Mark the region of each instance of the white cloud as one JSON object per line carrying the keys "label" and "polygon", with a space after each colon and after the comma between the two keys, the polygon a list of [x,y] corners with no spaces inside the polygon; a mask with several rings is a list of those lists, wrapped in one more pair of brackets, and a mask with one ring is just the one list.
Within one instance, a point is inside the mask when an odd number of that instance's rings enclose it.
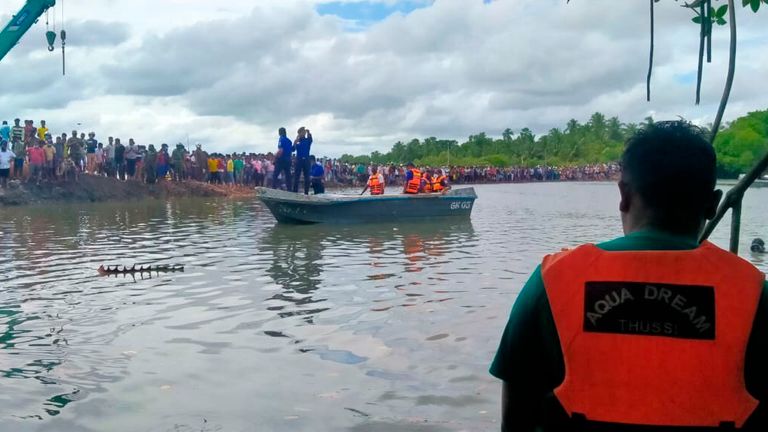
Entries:
{"label": "white cloud", "polygon": [[[360,153],[388,149],[395,141],[431,135],[459,139],[483,130],[495,136],[505,128],[530,127],[539,133],[563,125],[571,118],[585,120],[594,110],[629,121],[639,121],[653,111],[660,118],[680,115],[704,122],[713,120],[727,65],[727,28],[716,28],[715,61],[706,67],[702,106],[692,105],[694,86],[679,78],[695,72],[699,30],[690,21],[690,13],[671,0],[658,3],[656,63],[652,103],[645,103],[644,83],[647,64],[648,30],[647,2],[595,0],[566,3],[558,0],[496,1],[486,5],[480,0],[442,0],[406,15],[396,14],[361,31],[350,32],[344,19],[316,14],[314,7],[320,0],[233,0],[225,3],[203,0],[83,0],[67,3],[69,35],[69,76],[60,78],[60,57],[46,52],[40,24],[0,66],[0,118],[47,118],[54,129],[69,130],[75,122],[102,135],[131,136],[144,143],[173,142],[189,138],[221,151],[270,151],[277,127],[309,126],[316,135],[318,154]],[[742,46],[729,118],[768,106],[768,85],[760,78],[768,72],[761,17],[739,7]]]}

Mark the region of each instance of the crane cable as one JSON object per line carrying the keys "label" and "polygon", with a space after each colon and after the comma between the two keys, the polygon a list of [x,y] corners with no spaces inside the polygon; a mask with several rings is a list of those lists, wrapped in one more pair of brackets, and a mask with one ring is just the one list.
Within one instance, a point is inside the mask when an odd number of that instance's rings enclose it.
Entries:
{"label": "crane cable", "polygon": [[61,0],[61,26],[62,28],[60,34],[61,40],[62,46],[61,44],[62,50],[62,75],[66,75],[66,55],[65,51],[66,43],[66,32],[64,29],[65,18],[64,9],[64,0]]}
{"label": "crane cable", "polygon": [[54,19],[54,30],[52,31],[50,30],[49,19],[49,10],[46,10],[46,37],[48,44],[48,51],[50,52],[54,51],[54,45],[56,37],[55,26],[55,16],[56,18],[55,11],[53,15]]}

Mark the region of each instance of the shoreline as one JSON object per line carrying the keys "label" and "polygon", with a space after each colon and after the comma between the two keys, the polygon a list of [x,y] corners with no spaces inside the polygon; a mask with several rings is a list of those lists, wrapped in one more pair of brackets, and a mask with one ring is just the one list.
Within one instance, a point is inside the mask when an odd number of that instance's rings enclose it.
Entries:
{"label": "shoreline", "polygon": [[190,180],[179,182],[164,181],[153,184],[146,184],[142,182],[130,180],[125,182],[117,179],[98,176],[81,175],[78,182],[66,181],[43,182],[39,185],[11,181],[6,189],[0,189],[0,207],[15,207],[28,205],[63,202],[70,203],[97,203],[104,202],[137,201],[149,198],[156,199],[200,197],[245,198],[255,196],[255,191],[251,188],[239,186],[231,189],[221,185],[216,185]]}
{"label": "shoreline", "polygon": [[[7,189],[0,189],[0,208],[50,203],[97,203],[104,202],[137,201],[149,198],[154,199],[208,197],[235,198],[251,198],[256,196],[255,189],[249,186],[239,186],[232,188],[191,180],[180,182],[163,181],[153,184],[148,184],[131,180],[123,182],[115,178],[96,176],[82,175],[77,183],[69,181],[51,182],[43,182],[40,186],[28,183],[10,182]],[[567,181],[542,181],[540,182],[487,182],[454,184],[457,187],[500,184],[509,185],[539,183],[571,183]],[[329,191],[346,189],[354,186],[332,182],[325,185]],[[718,179],[718,185],[733,185],[738,180]],[[613,182],[613,180],[589,181],[590,182]]]}

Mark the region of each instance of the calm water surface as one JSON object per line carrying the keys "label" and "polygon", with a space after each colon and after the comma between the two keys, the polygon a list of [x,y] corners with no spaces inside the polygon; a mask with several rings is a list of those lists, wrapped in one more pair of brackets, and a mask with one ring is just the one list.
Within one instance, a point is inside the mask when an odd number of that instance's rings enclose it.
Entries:
{"label": "calm water surface", "polygon": [[[609,184],[482,185],[471,222],[345,227],[279,227],[260,203],[207,200],[34,207],[0,210],[0,431],[481,431],[498,429],[500,385],[486,373],[510,308],[527,277],[544,253],[584,242],[594,242],[620,235],[616,186]],[[745,203],[742,248],[747,251],[752,236],[768,236],[764,223],[768,189],[749,192]],[[103,278],[95,272],[101,264],[184,263],[185,273]],[[727,229],[719,229],[713,239],[727,246]],[[743,255],[767,271],[762,256]]]}

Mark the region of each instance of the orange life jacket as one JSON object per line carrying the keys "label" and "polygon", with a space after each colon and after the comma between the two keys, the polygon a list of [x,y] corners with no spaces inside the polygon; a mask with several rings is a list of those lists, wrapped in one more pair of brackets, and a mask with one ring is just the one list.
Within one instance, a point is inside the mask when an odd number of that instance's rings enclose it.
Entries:
{"label": "orange life jacket", "polygon": [[437,177],[435,181],[433,182],[432,189],[435,192],[442,192],[444,189],[443,183],[446,179],[446,176],[442,175],[442,176]]}
{"label": "orange life jacket", "polygon": [[421,185],[422,175],[418,169],[415,168],[410,170],[413,174],[413,178],[408,182],[406,188],[405,193],[410,194],[418,194],[421,189]]}
{"label": "orange life jacket", "polygon": [[425,193],[429,193],[433,192],[433,181],[431,176],[425,175],[422,179],[422,191]]}
{"label": "orange life jacket", "polygon": [[746,390],[744,375],[745,353],[765,277],[758,269],[736,256],[705,242],[698,249],[687,251],[640,251],[610,252],[588,245],[546,257],[542,265],[542,275],[564,356],[566,376],[563,382],[555,391],[556,398],[570,415],[584,416],[590,421],[653,426],[717,427],[726,422],[741,427],[759,404]]}
{"label": "orange life jacket", "polygon": [[371,195],[384,195],[384,186],[379,180],[378,174],[373,174],[375,175],[371,175],[368,181],[368,187],[369,185]]}

